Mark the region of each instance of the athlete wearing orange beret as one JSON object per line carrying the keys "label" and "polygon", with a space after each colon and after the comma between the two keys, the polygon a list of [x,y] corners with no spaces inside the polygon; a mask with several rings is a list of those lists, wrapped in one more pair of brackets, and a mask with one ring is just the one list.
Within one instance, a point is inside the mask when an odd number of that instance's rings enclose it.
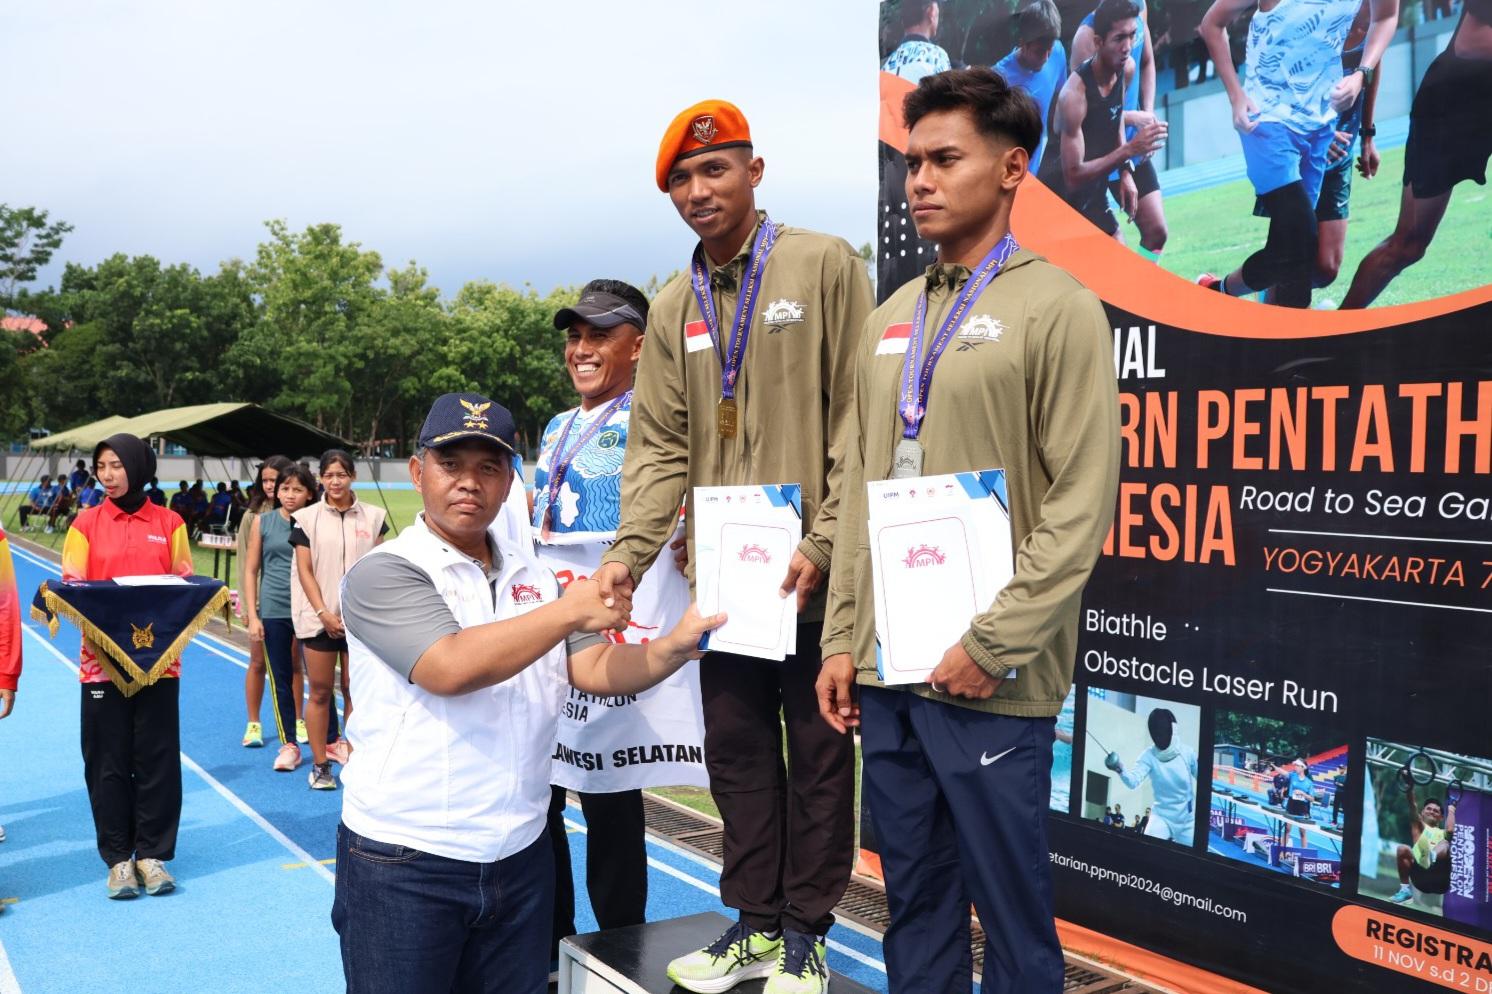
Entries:
{"label": "athlete wearing orange beret", "polygon": [[[797,596],[800,652],[780,663],[712,652],[700,667],[707,768],[726,829],[721,901],[739,912],[739,921],[708,947],[672,961],[670,979],[691,992],[721,992],[749,978],[767,977],[767,994],[821,994],[827,983],[823,940],[849,879],[854,848],[854,758],[851,743],[818,720],[814,683],[820,668],[819,642],[824,603],[820,588],[832,553],[852,402],[854,348],[873,301],[865,265],[844,240],[778,224],[756,209],[755,192],[765,173],[744,114],[731,103],[710,99],[675,116],[660,142],[655,179],[699,241],[687,271],[670,281],[651,304],[633,399],[633,431],[625,455],[618,536],[595,575],[608,593],[640,580],[676,527],[680,505],[692,487],[800,483],[805,538],[785,568],[783,596]],[[782,716],[791,761],[784,764]]]}

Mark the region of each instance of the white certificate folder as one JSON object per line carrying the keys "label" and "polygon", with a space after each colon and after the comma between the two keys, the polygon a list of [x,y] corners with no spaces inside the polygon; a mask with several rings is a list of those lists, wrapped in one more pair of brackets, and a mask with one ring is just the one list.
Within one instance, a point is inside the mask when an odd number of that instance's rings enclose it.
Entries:
{"label": "white certificate folder", "polygon": [[868,527],[873,575],[878,675],[885,685],[924,683],[948,649],[963,638],[974,616],[988,609],[1013,576],[1013,550],[1004,470],[991,470],[868,483]]}
{"label": "white certificate folder", "polygon": [[801,488],[796,484],[695,488],[689,512],[694,516],[697,600],[702,614],[727,613],[729,621],[700,641],[703,649],[781,661],[796,651],[796,595],[783,598],[779,593],[791,559],[802,539]]}

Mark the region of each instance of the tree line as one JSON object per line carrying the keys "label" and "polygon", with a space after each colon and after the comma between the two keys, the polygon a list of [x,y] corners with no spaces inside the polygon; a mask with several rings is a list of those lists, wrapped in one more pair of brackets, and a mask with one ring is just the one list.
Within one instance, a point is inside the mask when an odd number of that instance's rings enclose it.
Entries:
{"label": "tree line", "polygon": [[[167,264],[150,256],[114,255],[92,266],[66,264],[58,285],[41,291],[30,287],[72,227],[40,210],[0,205],[0,310],[38,318],[45,331],[6,330],[0,350],[0,439],[20,439],[39,429],[59,431],[110,415],[131,416],[162,408],[227,401],[256,402],[354,441],[365,451],[408,452],[433,395],[474,389],[502,399],[515,415],[522,441],[533,446],[548,419],[575,402],[552,314],[575,299],[576,287],[557,287],[546,293],[485,280],[471,280],[446,300],[421,266],[387,267],[379,254],[347,239],[338,224],[322,223],[295,232],[282,220],[266,221],[267,236],[248,261],[233,258],[208,275],[185,263]],[[656,277],[644,289],[650,296],[662,285]]]}

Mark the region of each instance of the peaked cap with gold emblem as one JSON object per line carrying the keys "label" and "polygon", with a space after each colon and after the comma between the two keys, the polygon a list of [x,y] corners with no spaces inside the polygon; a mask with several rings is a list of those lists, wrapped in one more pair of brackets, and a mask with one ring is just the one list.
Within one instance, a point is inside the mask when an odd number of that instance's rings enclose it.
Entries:
{"label": "peaked cap with gold emblem", "polygon": [[438,397],[434,402],[420,431],[418,443],[421,448],[437,448],[470,438],[484,439],[495,444],[507,452],[516,454],[516,426],[510,411],[490,399],[475,393],[449,393]]}
{"label": "peaked cap with gold emblem", "polygon": [[660,144],[656,165],[656,180],[660,191],[667,192],[668,173],[677,161],[703,152],[725,148],[750,147],[752,143],[748,123],[740,109],[726,101],[713,99],[700,102],[684,110],[670,123]]}

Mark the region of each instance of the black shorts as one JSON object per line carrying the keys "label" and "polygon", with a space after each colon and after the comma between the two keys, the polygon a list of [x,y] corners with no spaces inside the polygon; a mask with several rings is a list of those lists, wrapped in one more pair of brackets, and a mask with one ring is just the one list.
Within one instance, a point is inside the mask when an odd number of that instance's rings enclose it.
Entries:
{"label": "black shorts", "polygon": [[303,647],[322,652],[335,652],[344,654],[348,653],[348,644],[346,638],[332,638],[323,631],[317,635],[300,640]]}
{"label": "black shorts", "polygon": [[1291,798],[1286,800],[1285,807],[1287,814],[1294,817],[1302,817],[1309,818],[1311,811],[1311,803],[1305,799]]}
{"label": "black shorts", "polygon": [[1448,853],[1439,858],[1428,868],[1423,868],[1416,862],[1411,863],[1410,878],[1415,887],[1422,892],[1432,894],[1445,894],[1449,891],[1452,859]]}
{"label": "black shorts", "polygon": [[1081,191],[1078,197],[1068,198],[1068,203],[1106,235],[1112,237],[1119,229],[1118,223],[1108,204],[1108,197],[1103,184],[1097,182]]}
{"label": "black shorts", "polygon": [[1465,179],[1485,185],[1487,160],[1492,156],[1492,121],[1486,110],[1492,103],[1492,60],[1460,58],[1449,47],[1431,62],[1413,100],[1405,155],[1404,184],[1411,187],[1415,198],[1426,199],[1440,196]]}
{"label": "black shorts", "polygon": [[[1139,198],[1143,198],[1160,190],[1158,175],[1152,160],[1147,158],[1133,168],[1133,174],[1137,189]],[[1109,184],[1109,188],[1116,202],[1123,203],[1120,194],[1120,184],[1118,180],[1112,180]]]}

